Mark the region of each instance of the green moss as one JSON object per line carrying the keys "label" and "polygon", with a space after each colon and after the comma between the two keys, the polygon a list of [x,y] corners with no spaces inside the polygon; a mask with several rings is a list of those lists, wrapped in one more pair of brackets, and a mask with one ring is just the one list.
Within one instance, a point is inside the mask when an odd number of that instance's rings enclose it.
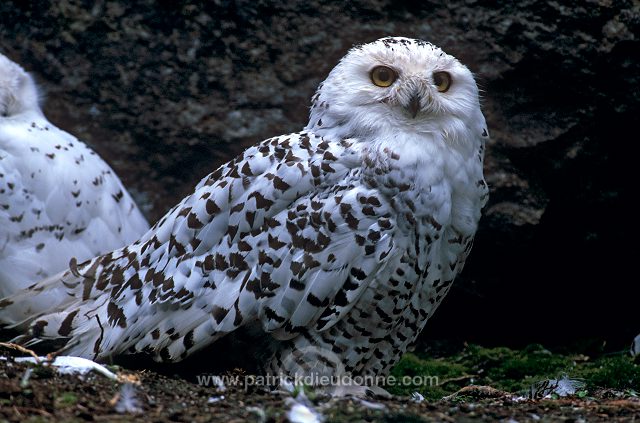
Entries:
{"label": "green moss", "polygon": [[460,378],[468,374],[468,370],[466,366],[441,358],[421,358],[411,353],[407,353],[394,368],[391,373],[396,383],[392,386],[387,386],[387,390],[391,393],[398,395],[409,395],[414,392],[419,392],[427,399],[431,400],[438,399],[450,392],[445,388],[449,385],[448,380]]}
{"label": "green moss", "polygon": [[60,408],[64,408],[72,406],[76,404],[78,400],[77,395],[72,392],[65,392],[60,394],[60,395],[56,397],[55,402],[56,407]]}
{"label": "green moss", "polygon": [[564,373],[570,374],[575,365],[574,361],[568,356],[553,354],[539,345],[532,345],[520,351],[504,348],[487,349],[476,346],[472,346],[467,349],[464,361],[478,373],[483,375],[483,383],[510,392],[518,392],[528,389],[532,383],[544,379],[554,378]]}
{"label": "green moss", "polygon": [[[578,361],[570,354],[554,354],[540,345],[531,345],[521,350],[514,350],[507,348],[485,348],[475,345],[469,345],[462,351],[452,356],[441,358],[435,358],[413,354],[406,354],[390,374],[400,383],[395,386],[386,386],[390,393],[401,395],[409,395],[413,392],[419,392],[429,400],[436,400],[454,392],[463,386],[470,384],[486,385],[502,390],[514,393],[521,393],[528,390],[534,383],[547,379],[553,379],[566,375],[571,378],[583,379],[586,383],[587,389],[608,388],[619,390],[639,389],[640,385],[640,366],[626,355],[596,357],[592,359],[583,356]],[[418,380],[424,376],[424,380],[432,382],[437,378],[436,385],[405,383]]]}
{"label": "green moss", "polygon": [[39,364],[33,364],[33,372],[31,377],[35,379],[48,379],[54,377],[56,372],[51,366],[47,366]]}
{"label": "green moss", "polygon": [[584,378],[590,388],[609,388],[619,390],[632,389],[636,389],[640,388],[640,365],[634,363],[630,356],[625,355],[605,357],[586,363],[578,368],[575,373],[577,377]]}

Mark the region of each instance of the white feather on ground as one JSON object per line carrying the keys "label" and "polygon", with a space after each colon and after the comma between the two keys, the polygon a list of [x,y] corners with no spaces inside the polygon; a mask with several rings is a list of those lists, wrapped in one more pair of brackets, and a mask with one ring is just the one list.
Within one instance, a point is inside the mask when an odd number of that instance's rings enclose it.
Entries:
{"label": "white feather on ground", "polygon": [[90,372],[94,371],[110,379],[114,380],[118,379],[117,375],[112,372],[102,365],[81,357],[67,356],[56,356],[53,362],[48,362],[46,357],[39,357],[39,362],[33,357],[18,357],[14,359],[15,362],[24,363],[40,364],[54,367],[61,374],[70,374],[85,375]]}

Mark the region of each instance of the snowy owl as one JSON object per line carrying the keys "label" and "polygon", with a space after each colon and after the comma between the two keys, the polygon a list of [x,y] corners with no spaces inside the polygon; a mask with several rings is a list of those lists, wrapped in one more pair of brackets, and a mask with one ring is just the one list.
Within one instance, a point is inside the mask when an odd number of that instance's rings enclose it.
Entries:
{"label": "snowy owl", "polygon": [[[133,242],[148,230],[148,224],[114,172],[99,156],[79,140],[48,122],[39,106],[39,94],[32,78],[18,65],[0,54],[0,299],[34,283],[68,268],[71,259],[83,261]],[[26,309],[15,314],[29,313]]]}
{"label": "snowy owl", "polygon": [[[262,366],[266,372],[291,371],[318,363],[298,363],[290,358],[312,350],[336,357],[345,371],[353,375],[384,375],[416,338],[449,289],[469,253],[488,190],[483,177],[483,153],[488,134],[472,73],[459,61],[428,42],[405,38],[385,38],[351,49],[319,87],[312,100],[309,124],[300,132],[275,137],[259,143],[205,177],[194,190],[135,243],[83,263],[74,263],[69,270],[1,303],[0,319],[24,332],[20,342],[56,341],[64,353],[102,360],[121,353],[149,352],[159,361],[177,361],[239,329],[269,341]],[[31,308],[34,312],[27,322],[13,322],[6,318],[15,308]],[[50,298],[47,308],[31,307],[44,297]]]}

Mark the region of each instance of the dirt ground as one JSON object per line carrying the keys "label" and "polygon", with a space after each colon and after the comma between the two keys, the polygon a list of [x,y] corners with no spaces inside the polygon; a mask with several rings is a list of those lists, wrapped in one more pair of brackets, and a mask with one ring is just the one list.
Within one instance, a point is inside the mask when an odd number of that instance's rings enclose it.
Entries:
{"label": "dirt ground", "polygon": [[[148,370],[127,370],[117,367],[112,369],[117,373],[119,381],[112,380],[100,374],[90,373],[84,376],[61,374],[49,367],[13,362],[12,353],[3,350],[2,355],[9,358],[0,360],[0,422],[53,422],[102,421],[206,422],[210,421],[233,422],[277,422],[294,421],[289,413],[294,405],[302,401],[289,392],[278,392],[252,386],[244,387],[245,374],[239,369],[227,375],[240,381],[237,387],[229,384],[222,388],[212,382],[207,387],[176,375],[164,375]],[[598,390],[582,398],[573,397],[533,400],[517,397],[497,389],[481,386],[468,386],[442,400],[417,402],[410,397],[398,396],[388,399],[375,398],[364,400],[350,398],[330,399],[319,394],[307,402],[321,420],[308,419],[303,421],[347,422],[356,421],[380,422],[505,421],[513,422],[543,421],[640,421],[640,398],[609,389]],[[33,367],[28,377],[25,376],[29,367]]]}

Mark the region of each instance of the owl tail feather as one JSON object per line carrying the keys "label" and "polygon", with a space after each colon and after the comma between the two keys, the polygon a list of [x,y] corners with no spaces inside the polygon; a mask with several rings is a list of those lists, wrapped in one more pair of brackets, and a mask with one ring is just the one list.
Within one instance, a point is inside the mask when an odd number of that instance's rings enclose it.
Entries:
{"label": "owl tail feather", "polygon": [[[131,278],[122,280],[119,284],[112,283],[118,271],[108,266],[108,260],[102,256],[79,265],[72,263],[69,270],[42,281],[13,296],[0,300],[0,328],[7,327],[24,334],[13,340],[27,346],[37,345],[40,350],[82,357],[98,361],[105,361],[116,355],[142,352],[151,353],[158,362],[179,361],[237,328],[237,310],[232,306],[223,317],[212,313],[219,301],[221,306],[238,300],[238,291],[224,290],[224,296],[219,295],[219,290],[208,290],[185,302],[178,298],[153,296],[156,301],[147,301],[154,289],[159,290],[152,280],[132,287]],[[247,322],[253,312],[244,310]],[[143,271],[138,281],[146,279]]]}
{"label": "owl tail feather", "polygon": [[26,330],[29,326],[39,315],[67,307],[75,301],[73,294],[69,291],[68,287],[61,283],[62,273],[43,280],[11,296],[0,299],[0,328],[10,328],[22,331]]}
{"label": "owl tail feather", "polygon": [[44,344],[46,350],[57,349],[61,352],[88,358],[95,358],[94,345],[100,345],[100,339],[103,335],[102,325],[99,317],[108,299],[107,295],[100,295],[94,298],[83,298],[83,283],[88,278],[78,272],[76,267],[43,280],[9,297],[0,300],[0,328],[15,330],[24,334],[17,337],[12,341],[28,346]]}
{"label": "owl tail feather", "polygon": [[182,312],[180,321],[171,320],[171,308],[155,307],[150,308],[151,313],[142,313],[138,315],[134,326],[127,326],[123,321],[120,325],[118,306],[111,302],[108,295],[103,295],[97,298],[71,304],[63,310],[47,312],[19,323],[26,334],[17,337],[13,341],[28,347],[36,345],[41,346],[48,352],[82,357],[97,361],[108,361],[114,356],[122,354],[143,352],[151,354],[156,361],[163,362],[180,361],[190,354],[222,337],[229,332],[225,331],[217,332],[210,314],[200,309],[192,308]]}
{"label": "owl tail feather", "polygon": [[[83,301],[67,296],[71,301],[65,302],[59,301],[55,305],[48,307],[41,307],[42,302],[38,295],[30,296],[26,293],[22,293],[18,296],[10,297],[4,300],[4,304],[0,304],[0,323],[9,329],[24,333],[11,340],[27,347],[38,345],[43,351],[82,357],[94,360],[103,360],[109,356],[109,352],[102,348],[104,343],[109,343],[109,337],[112,341],[118,338],[119,332],[101,320],[101,316],[105,316],[108,300],[105,296]],[[34,312],[31,316],[17,321],[11,317],[19,314],[18,310],[30,309]],[[42,291],[42,295],[46,295],[47,291]]]}

